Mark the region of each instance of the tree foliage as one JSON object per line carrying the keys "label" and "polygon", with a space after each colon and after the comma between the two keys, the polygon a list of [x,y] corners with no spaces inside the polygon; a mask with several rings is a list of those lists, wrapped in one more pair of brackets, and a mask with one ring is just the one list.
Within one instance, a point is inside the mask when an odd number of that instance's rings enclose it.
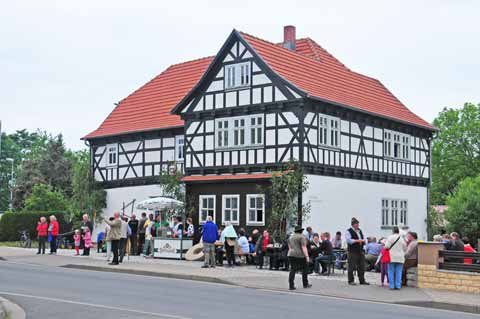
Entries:
{"label": "tree foliage", "polygon": [[43,184],[38,184],[33,186],[32,193],[26,198],[24,210],[28,212],[35,211],[53,212],[58,211],[66,211],[68,207],[68,204],[64,197],[62,193],[52,190],[50,186]]}
{"label": "tree foliage", "polygon": [[[303,168],[297,161],[291,161],[283,167],[281,171],[272,172],[271,186],[266,190],[271,206],[271,211],[270,230],[276,235],[282,238],[285,236],[287,225],[293,225],[297,224],[298,212],[298,199],[299,193],[305,192],[308,188],[308,182],[304,173]],[[310,211],[308,203],[301,208],[302,219],[306,217]]]}
{"label": "tree foliage", "polygon": [[97,183],[96,183],[91,173],[90,160],[90,156],[88,150],[83,150],[74,154],[74,159],[72,181],[72,190],[73,194],[71,198],[71,212],[70,219],[77,217],[78,220],[82,214],[87,213],[93,218],[99,221],[102,217],[103,210],[106,206],[106,191]]}
{"label": "tree foliage", "polygon": [[447,226],[450,231],[456,231],[467,236],[472,240],[476,241],[476,239],[480,238],[480,175],[474,178],[469,177],[461,182],[453,194],[447,197],[447,202],[448,208],[445,213],[445,216],[448,222]]}
{"label": "tree foliage", "polygon": [[432,179],[431,200],[432,204],[445,204],[447,197],[453,193],[456,187],[464,178],[476,176],[480,174],[480,104],[476,105],[467,102],[462,109],[457,109],[445,108],[434,121],[434,125],[439,129],[433,141],[432,154]]}

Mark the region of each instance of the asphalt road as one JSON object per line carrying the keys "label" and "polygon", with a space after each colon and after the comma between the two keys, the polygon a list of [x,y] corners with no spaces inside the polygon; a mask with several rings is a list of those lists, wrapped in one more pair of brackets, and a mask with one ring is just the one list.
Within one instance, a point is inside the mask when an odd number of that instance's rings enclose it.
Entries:
{"label": "asphalt road", "polygon": [[28,318],[63,318],[74,319],[103,318],[161,318],[172,319],[195,318],[213,318],[240,319],[253,318],[333,318],[337,319],[366,318],[372,319],[423,318],[441,319],[446,318],[480,318],[474,315],[414,307],[357,301],[299,294],[259,290],[191,281],[113,273],[77,270],[0,261],[0,295],[20,305],[25,311]]}

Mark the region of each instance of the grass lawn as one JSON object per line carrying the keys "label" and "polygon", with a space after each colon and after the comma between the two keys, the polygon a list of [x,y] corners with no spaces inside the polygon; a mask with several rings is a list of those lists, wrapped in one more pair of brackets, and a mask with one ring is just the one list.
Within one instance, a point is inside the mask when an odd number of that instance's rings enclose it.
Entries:
{"label": "grass lawn", "polygon": [[[21,247],[19,241],[7,241],[1,242],[0,240],[0,247]],[[31,248],[38,248],[38,242],[36,241],[32,241],[32,245]]]}

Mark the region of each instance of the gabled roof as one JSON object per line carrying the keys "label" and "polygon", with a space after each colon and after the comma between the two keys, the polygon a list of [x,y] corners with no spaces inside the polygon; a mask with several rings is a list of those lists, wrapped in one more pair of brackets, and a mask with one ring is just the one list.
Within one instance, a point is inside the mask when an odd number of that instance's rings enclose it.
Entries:
{"label": "gabled roof", "polygon": [[404,105],[387,89],[377,80],[352,71],[347,68],[312,40],[306,38],[300,48],[304,50],[304,46],[310,46],[311,53],[301,54],[241,32],[243,38],[272,69],[282,77],[312,97],[343,106],[378,115],[402,122],[434,130],[433,126],[412,112]]}
{"label": "gabled roof", "polygon": [[[413,113],[377,80],[352,71],[310,38],[297,39],[295,52],[285,49],[281,45],[272,43],[247,34],[236,32],[258,55],[268,66],[282,78],[304,92],[310,97],[346,107],[392,119],[401,122],[429,129],[435,129],[430,124]],[[178,115],[170,114],[174,108],[198,83],[215,57],[207,57],[200,59],[173,65],[159,75],[120,102],[97,130],[90,133],[83,139],[89,139],[145,131],[183,126],[183,122]]]}
{"label": "gabled roof", "polygon": [[191,89],[199,80],[214,57],[207,57],[196,60],[173,65],[127,97],[121,101],[104,121],[99,128],[87,135],[82,139],[87,139],[160,129],[175,127],[182,127],[184,123],[179,116],[169,113],[173,108]]}

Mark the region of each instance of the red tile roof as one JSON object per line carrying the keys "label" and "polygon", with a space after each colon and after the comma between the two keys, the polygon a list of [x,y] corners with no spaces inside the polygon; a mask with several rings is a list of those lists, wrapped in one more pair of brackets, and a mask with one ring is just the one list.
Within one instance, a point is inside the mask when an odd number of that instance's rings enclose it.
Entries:
{"label": "red tile roof", "polygon": [[[389,118],[431,129],[433,126],[413,113],[377,80],[352,71],[347,68],[311,39],[304,39],[299,47],[303,54],[296,53],[280,46],[241,32],[242,37],[248,42],[272,69],[285,79],[311,96]],[[304,48],[310,45],[310,51]]]}
{"label": "red tile roof", "polygon": [[207,181],[230,180],[249,180],[254,179],[252,180],[261,179],[268,179],[272,177],[272,173],[253,173],[252,174],[248,174],[226,175],[212,175],[200,176],[194,175],[190,176],[186,176],[182,178],[182,181],[186,182],[203,181]]}
{"label": "red tile roof", "polygon": [[182,127],[184,124],[178,115],[172,115],[170,112],[181,99],[188,93],[201,77],[214,57],[207,57],[201,59],[173,65],[168,68],[162,73],[121,101],[104,121],[98,129],[85,136],[84,139],[144,131],[174,127]]}
{"label": "red tile roof", "polygon": [[[416,115],[405,106],[377,80],[357,73],[350,70],[324,49],[310,38],[298,39],[296,43],[296,53],[277,45],[241,32],[242,37],[247,41],[272,69],[285,79],[311,96],[342,105],[412,124],[431,129],[434,127]],[[159,75],[120,102],[112,112],[96,130],[84,137],[85,139],[166,128],[183,126],[183,122],[179,116],[169,113],[197,83],[204,73],[214,57],[208,57],[192,61],[173,65]]]}

